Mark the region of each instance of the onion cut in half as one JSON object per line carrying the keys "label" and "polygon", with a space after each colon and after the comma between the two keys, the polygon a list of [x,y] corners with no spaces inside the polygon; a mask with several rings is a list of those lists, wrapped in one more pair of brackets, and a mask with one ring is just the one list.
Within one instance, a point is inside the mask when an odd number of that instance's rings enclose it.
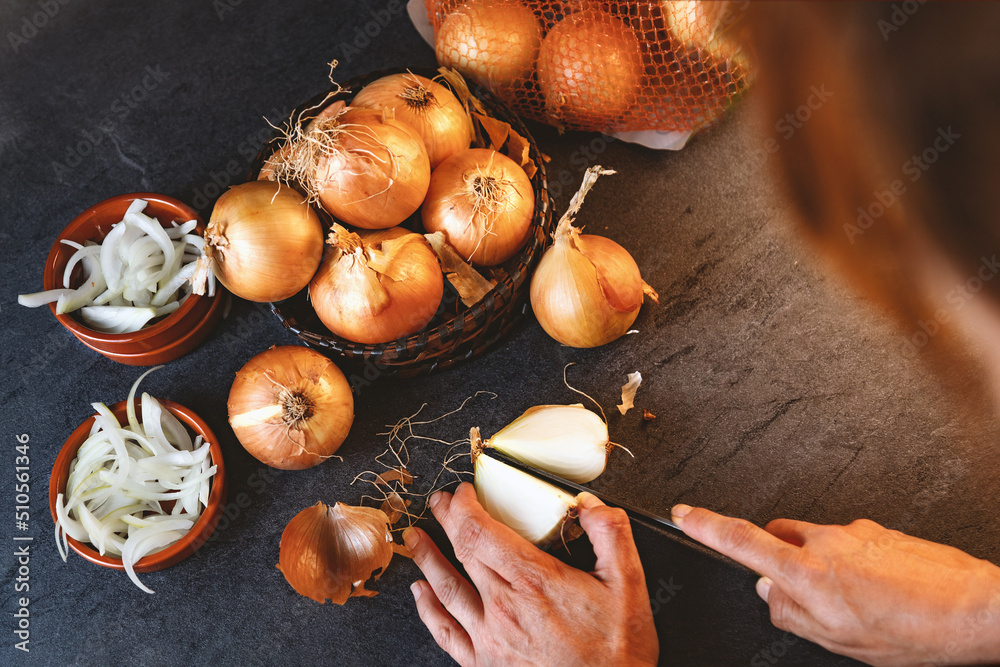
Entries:
{"label": "onion cut in half", "polygon": [[[582,535],[582,530],[576,520],[577,516],[578,499],[555,486],[491,457],[480,449],[473,447],[474,482],[479,502],[493,518],[508,526],[523,538],[542,548],[557,546]],[[478,429],[473,428],[470,436],[473,443],[480,441]]]}
{"label": "onion cut in half", "polygon": [[532,407],[489,439],[478,444],[482,448],[493,448],[514,459],[577,483],[587,483],[598,477],[605,469],[613,446],[609,440],[607,425],[597,414],[580,404],[566,405],[545,405]]}

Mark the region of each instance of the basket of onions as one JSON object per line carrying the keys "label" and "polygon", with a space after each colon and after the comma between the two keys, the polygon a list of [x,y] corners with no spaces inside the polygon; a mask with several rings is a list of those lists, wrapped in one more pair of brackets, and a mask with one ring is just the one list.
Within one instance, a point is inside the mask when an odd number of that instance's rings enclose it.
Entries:
{"label": "basket of onions", "polygon": [[[255,159],[248,183],[231,189],[218,201],[207,236],[217,277],[236,294],[267,302],[285,327],[310,347],[333,358],[365,366],[364,377],[421,375],[479,355],[507,334],[523,313],[532,273],[551,237],[552,219],[543,155],[517,116],[487,92],[473,96],[456,72],[398,69],[366,74],[300,105]],[[243,233],[255,237],[247,251],[239,238]],[[232,223],[255,217],[255,225]]]}

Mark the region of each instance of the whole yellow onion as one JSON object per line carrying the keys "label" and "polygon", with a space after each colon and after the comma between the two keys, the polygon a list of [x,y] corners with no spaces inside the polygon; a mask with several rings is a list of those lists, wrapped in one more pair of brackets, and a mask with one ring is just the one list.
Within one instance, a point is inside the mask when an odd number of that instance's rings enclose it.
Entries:
{"label": "whole yellow onion", "polygon": [[338,116],[315,122],[306,132],[306,137],[298,142],[299,150],[293,152],[293,160],[301,160],[303,154],[315,156],[309,187],[325,209],[338,219],[364,229],[380,229],[398,225],[419,208],[426,194],[430,178],[430,164],[423,141],[418,133],[407,124],[393,118],[391,111],[349,109]]}
{"label": "whole yellow onion", "polygon": [[422,137],[432,170],[448,157],[469,147],[474,135],[471,120],[464,106],[449,89],[435,81],[410,73],[385,76],[365,86],[351,102],[351,106],[375,109],[389,108],[394,110],[396,119],[408,124]]}
{"label": "whole yellow onion", "polygon": [[435,39],[435,52],[440,65],[456,69],[467,78],[483,86],[498,92],[509,91],[516,83],[528,81],[534,69],[541,39],[541,29],[538,21],[531,9],[517,0],[468,0],[452,11],[441,24]]}
{"label": "whole yellow onion", "polygon": [[330,248],[309,287],[310,300],[320,319],[334,334],[352,341],[369,344],[390,342],[419,331],[434,317],[443,296],[443,275],[436,256],[423,236],[399,227],[353,234],[335,223],[329,237]]}
{"label": "whole yellow onion", "polygon": [[422,218],[425,229],[430,233],[442,231],[451,245],[467,261],[480,266],[491,266],[502,263],[514,255],[527,240],[534,211],[534,192],[525,171],[509,157],[491,149],[473,148],[454,155],[443,163],[433,172],[426,200],[422,209]]}
{"label": "whole yellow onion", "polygon": [[611,124],[634,105],[643,74],[640,45],[633,31],[619,20],[598,10],[587,9],[566,17],[552,28],[542,43],[538,57],[538,77],[550,118],[554,121],[584,127]]}
{"label": "whole yellow onion", "polygon": [[232,187],[221,196],[214,207],[206,233],[205,252],[217,277],[231,292],[247,300],[259,302],[275,301],[291,297],[307,285],[318,267],[323,253],[322,227],[318,217],[298,191],[271,181],[255,181]]}
{"label": "whole yellow onion", "polygon": [[229,394],[228,409],[230,424],[241,444],[256,458],[266,464],[279,469],[302,469],[314,466],[334,455],[347,436],[354,418],[352,391],[344,375],[331,360],[308,348],[295,346],[271,347],[254,357],[238,372]]}
{"label": "whole yellow onion", "polygon": [[584,196],[599,175],[615,172],[592,166],[585,176],[581,190],[572,200],[569,211],[562,217],[554,234],[553,244],[545,251],[531,280],[530,301],[536,317],[543,328],[552,338],[567,346],[582,348],[596,347],[611,342],[626,333],[637,317],[645,294],[657,300],[656,292],[643,281],[636,263],[627,250],[611,240],[600,236],[583,234],[571,224]]}

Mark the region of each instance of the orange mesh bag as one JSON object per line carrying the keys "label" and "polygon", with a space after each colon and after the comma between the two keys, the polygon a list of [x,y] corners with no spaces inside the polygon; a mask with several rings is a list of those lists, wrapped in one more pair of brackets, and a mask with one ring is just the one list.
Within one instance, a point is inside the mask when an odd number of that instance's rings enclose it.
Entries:
{"label": "orange mesh bag", "polygon": [[487,87],[521,115],[569,129],[615,132],[645,131],[694,132],[716,122],[747,87],[751,77],[748,57],[731,34],[745,5],[727,2],[684,1],[630,2],[611,0],[425,0],[428,17],[434,30],[436,56],[441,65],[457,69],[472,83]]}

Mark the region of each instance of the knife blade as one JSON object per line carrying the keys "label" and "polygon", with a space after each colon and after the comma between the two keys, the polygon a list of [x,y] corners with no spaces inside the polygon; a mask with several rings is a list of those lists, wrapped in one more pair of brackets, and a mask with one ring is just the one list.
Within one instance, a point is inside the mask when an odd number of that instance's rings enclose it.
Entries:
{"label": "knife blade", "polygon": [[654,514],[612,497],[608,494],[568,480],[547,471],[532,466],[492,448],[482,453],[519,470],[545,480],[565,490],[571,490],[577,493],[586,492],[596,497],[606,505],[624,510],[631,521],[658,531],[701,553],[720,560],[745,571],[752,572],[749,568],[688,536],[671,519]]}

